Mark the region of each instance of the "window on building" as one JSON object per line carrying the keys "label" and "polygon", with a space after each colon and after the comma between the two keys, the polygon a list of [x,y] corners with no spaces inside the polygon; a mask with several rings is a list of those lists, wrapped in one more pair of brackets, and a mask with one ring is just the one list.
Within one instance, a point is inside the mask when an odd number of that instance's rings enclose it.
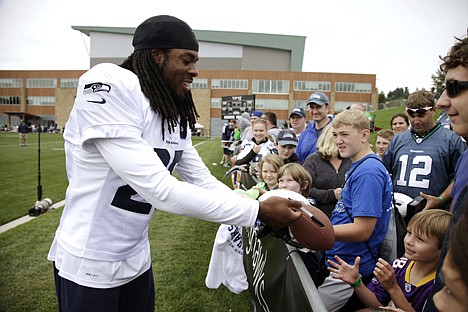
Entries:
{"label": "window on building", "polygon": [[64,78],[60,80],[60,87],[63,88],[77,88],[78,84],[78,78]]}
{"label": "window on building", "polygon": [[252,80],[252,91],[253,93],[276,94],[289,94],[289,80]]}
{"label": "window on building", "polygon": [[304,108],[302,109],[307,110],[310,108],[305,104],[307,104],[307,100],[293,100],[293,108]]}
{"label": "window on building", "polygon": [[323,81],[294,81],[293,87],[294,91],[318,91],[329,92],[331,87],[331,82]]}
{"label": "window on building", "polygon": [[352,102],[338,101],[334,103],[334,109],[336,112],[340,112],[345,110],[349,108],[352,104],[359,103],[364,105],[367,109],[371,107],[371,103],[361,102]]}
{"label": "window on building", "polygon": [[208,80],[206,79],[193,79],[191,86],[192,89],[207,89],[208,87]]}
{"label": "window on building", "polygon": [[57,86],[57,79],[41,78],[31,78],[26,80],[26,87],[29,88],[56,88]]}
{"label": "window on building", "polygon": [[21,88],[22,86],[22,79],[6,78],[1,78],[0,81],[0,88]]}
{"label": "window on building", "polygon": [[336,82],[335,85],[335,91],[338,92],[362,93],[371,93],[372,91],[372,84],[368,83],[360,83],[340,82]]}
{"label": "window on building", "polygon": [[27,99],[27,104],[30,105],[55,105],[56,101],[56,98],[52,96],[28,96]]}
{"label": "window on building", "polygon": [[221,108],[222,99],[220,98],[211,98],[211,108]]}
{"label": "window on building", "polygon": [[288,100],[284,100],[266,99],[256,99],[255,102],[255,108],[261,110],[288,110]]}
{"label": "window on building", "polygon": [[0,96],[0,104],[13,105],[17,105],[21,104],[20,101],[20,97],[14,96]]}
{"label": "window on building", "polygon": [[211,88],[214,89],[240,89],[244,90],[248,89],[248,80],[240,79],[212,79],[211,82]]}

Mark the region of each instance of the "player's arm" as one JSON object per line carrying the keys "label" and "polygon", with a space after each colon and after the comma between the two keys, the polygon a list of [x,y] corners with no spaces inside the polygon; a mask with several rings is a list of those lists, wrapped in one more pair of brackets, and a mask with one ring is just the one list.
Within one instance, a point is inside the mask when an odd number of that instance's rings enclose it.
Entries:
{"label": "player's arm", "polygon": [[194,184],[207,189],[214,190],[218,192],[231,192],[232,190],[223,183],[215,178],[210,172],[202,160],[197,151],[193,145],[187,142],[187,147],[183,150],[182,156],[179,162],[175,168],[176,171],[179,175],[182,180],[192,184]]}
{"label": "player's arm", "polygon": [[216,192],[188,183],[182,182],[173,177],[153,148],[143,138],[126,139],[120,138],[118,139],[94,139],[93,142],[105,161],[112,169],[118,175],[136,192],[154,207],[164,211],[214,222],[250,227],[254,226],[258,213],[258,202],[237,196],[233,193],[223,192]]}
{"label": "player's arm", "polygon": [[372,217],[355,217],[353,222],[351,223],[335,225],[333,226],[335,234],[335,239],[338,241],[347,242],[363,242],[368,241],[372,234],[374,229],[378,218]]}
{"label": "player's arm", "polygon": [[282,228],[288,226],[302,215],[299,208],[303,205],[299,202],[277,197],[273,197],[260,203],[254,200],[238,196],[232,192],[216,192],[188,183],[182,182],[173,177],[149,144],[141,138],[127,139],[93,139],[94,144],[104,159],[114,171],[118,175],[135,191],[153,206],[160,210],[172,213],[201,219],[213,222],[250,227],[255,225],[257,218],[269,225]]}

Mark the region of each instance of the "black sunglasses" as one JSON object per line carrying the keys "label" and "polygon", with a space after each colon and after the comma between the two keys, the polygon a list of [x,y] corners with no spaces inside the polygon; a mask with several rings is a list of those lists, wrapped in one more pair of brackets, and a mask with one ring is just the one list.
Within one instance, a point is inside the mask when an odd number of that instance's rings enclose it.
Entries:
{"label": "black sunglasses", "polygon": [[418,118],[419,117],[424,117],[427,112],[433,109],[433,107],[426,107],[422,108],[414,109],[409,108],[405,111],[411,116],[409,117],[415,117],[417,113]]}
{"label": "black sunglasses", "polygon": [[450,81],[446,81],[445,88],[447,92],[448,97],[453,98],[455,98],[462,90],[467,89],[468,89],[468,81],[448,80]]}

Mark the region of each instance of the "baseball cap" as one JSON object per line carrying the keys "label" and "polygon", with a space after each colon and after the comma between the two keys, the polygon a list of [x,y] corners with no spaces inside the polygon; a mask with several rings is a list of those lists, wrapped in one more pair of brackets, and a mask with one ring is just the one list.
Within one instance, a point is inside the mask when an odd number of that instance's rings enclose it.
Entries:
{"label": "baseball cap", "polygon": [[317,105],[322,105],[329,104],[329,100],[327,96],[323,93],[319,92],[316,92],[312,94],[311,95],[307,101],[307,105],[309,105],[312,103],[319,104]]}
{"label": "baseball cap", "polygon": [[297,116],[304,117],[305,119],[306,115],[305,111],[301,108],[294,108],[291,112],[289,116],[290,119],[293,115],[299,115]]}
{"label": "baseball cap", "polygon": [[245,112],[241,114],[242,117],[248,119],[250,118],[250,114],[247,112]]}
{"label": "baseball cap", "polygon": [[277,136],[277,141],[278,145],[282,146],[289,145],[297,146],[298,145],[298,141],[296,135],[293,130],[289,129],[284,129],[279,132]]}
{"label": "baseball cap", "polygon": [[251,116],[255,116],[260,118],[263,114],[263,112],[258,110],[254,110],[251,114]]}
{"label": "baseball cap", "polygon": [[139,25],[135,31],[132,43],[135,50],[154,48],[169,49],[184,49],[196,51],[199,51],[199,44],[193,31],[187,23],[175,17],[167,15],[159,15],[149,18]]}

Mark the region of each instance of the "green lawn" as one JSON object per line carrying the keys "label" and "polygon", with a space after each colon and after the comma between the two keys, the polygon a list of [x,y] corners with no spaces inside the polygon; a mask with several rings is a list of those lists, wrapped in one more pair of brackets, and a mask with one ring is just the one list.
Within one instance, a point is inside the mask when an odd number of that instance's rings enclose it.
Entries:
{"label": "green lawn", "polygon": [[[30,207],[34,206],[37,199],[38,173],[38,133],[28,134],[28,138],[26,141],[27,147],[21,147],[19,146],[17,133],[6,133],[2,132],[0,135],[0,167],[1,176],[0,183],[0,225],[27,214]],[[41,157],[41,182],[43,194],[43,198],[49,197],[55,202],[64,199],[67,182],[65,171],[65,167],[63,143],[63,139],[61,134],[41,134],[41,149],[40,153]]]}
{"label": "green lawn", "polygon": [[[152,219],[149,229],[156,289],[156,311],[251,311],[251,301],[247,292],[236,295],[223,286],[215,290],[207,289],[204,282],[218,225],[203,221],[157,211]],[[62,209],[50,211],[25,224],[0,234],[0,262],[2,266],[0,273],[0,311],[56,311],[57,307],[54,289],[52,265],[45,259],[58,224]],[[35,203],[37,180],[37,134],[30,134],[27,142],[28,146],[22,148],[18,146],[17,134],[0,133],[0,147],[2,182],[0,191],[2,200],[0,211],[3,223],[26,214],[29,207]],[[58,134],[42,134],[41,139],[41,172],[44,197],[50,197],[56,202],[64,198],[66,183],[62,136]],[[218,165],[222,155],[219,138],[205,141],[201,138],[194,138],[194,144],[204,141],[197,149],[213,174],[221,179],[227,169]]]}

